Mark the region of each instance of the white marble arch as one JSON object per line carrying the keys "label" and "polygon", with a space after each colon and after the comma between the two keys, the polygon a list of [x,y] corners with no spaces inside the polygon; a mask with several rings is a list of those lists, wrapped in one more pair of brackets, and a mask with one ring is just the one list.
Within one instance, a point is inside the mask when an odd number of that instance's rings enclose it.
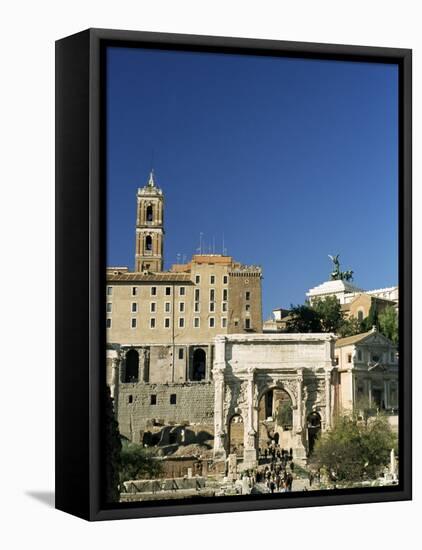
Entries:
{"label": "white marble arch", "polygon": [[257,465],[258,408],[261,397],[270,390],[276,388],[285,390],[291,399],[293,411],[292,441],[295,460],[306,460],[306,416],[313,410],[319,412],[323,421],[323,429],[329,428],[331,424],[332,409],[331,388],[331,372],[334,366],[334,334],[243,334],[237,335],[219,336],[215,338],[215,353],[213,369],[213,376],[215,387],[215,397],[214,420],[215,425],[214,456],[216,460],[226,458],[228,447],[228,425],[234,414],[242,415],[244,422],[244,445],[243,466],[249,468]]}

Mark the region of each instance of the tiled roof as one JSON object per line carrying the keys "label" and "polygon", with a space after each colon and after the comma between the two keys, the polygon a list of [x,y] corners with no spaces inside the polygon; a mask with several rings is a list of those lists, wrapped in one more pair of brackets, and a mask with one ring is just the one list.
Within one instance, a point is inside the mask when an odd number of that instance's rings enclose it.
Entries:
{"label": "tiled roof", "polygon": [[355,344],[366,338],[368,336],[373,333],[373,330],[370,330],[370,331],[352,336],[338,339],[335,344],[336,347],[341,347],[349,345]]}

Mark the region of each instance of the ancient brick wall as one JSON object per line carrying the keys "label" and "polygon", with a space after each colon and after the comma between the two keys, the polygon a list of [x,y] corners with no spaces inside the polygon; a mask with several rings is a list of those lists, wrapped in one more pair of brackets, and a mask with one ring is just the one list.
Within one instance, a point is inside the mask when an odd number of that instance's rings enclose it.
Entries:
{"label": "ancient brick wall", "polygon": [[159,420],[163,424],[177,423],[204,424],[213,424],[214,418],[213,414],[214,406],[214,384],[210,382],[191,382],[193,383],[175,384],[120,384],[119,391],[118,421],[121,434],[135,442],[140,442],[143,432],[153,419]]}

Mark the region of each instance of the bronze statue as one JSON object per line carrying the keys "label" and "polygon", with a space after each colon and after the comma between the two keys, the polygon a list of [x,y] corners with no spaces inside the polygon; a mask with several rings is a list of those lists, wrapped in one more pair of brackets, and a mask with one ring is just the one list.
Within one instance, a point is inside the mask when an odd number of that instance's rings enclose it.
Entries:
{"label": "bronze statue", "polygon": [[353,280],[353,270],[349,270],[342,272],[340,269],[339,254],[335,255],[336,256],[328,255],[328,256],[331,260],[332,261],[334,266],[334,270],[332,271],[330,276],[332,281],[333,280],[342,280],[349,281]]}

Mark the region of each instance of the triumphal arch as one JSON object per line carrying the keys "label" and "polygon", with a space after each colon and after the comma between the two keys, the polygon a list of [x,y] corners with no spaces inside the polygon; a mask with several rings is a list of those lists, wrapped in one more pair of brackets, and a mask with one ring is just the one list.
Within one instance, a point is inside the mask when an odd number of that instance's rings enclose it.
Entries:
{"label": "triumphal arch", "polygon": [[283,448],[292,450],[296,461],[304,461],[311,450],[315,438],[319,430],[324,431],[330,427],[333,413],[332,372],[334,365],[334,334],[236,334],[216,337],[213,375],[215,390],[214,425],[215,429],[214,448],[214,458],[223,460],[230,454],[236,453],[243,461],[243,466],[248,469],[257,465],[258,449],[275,440]]}

